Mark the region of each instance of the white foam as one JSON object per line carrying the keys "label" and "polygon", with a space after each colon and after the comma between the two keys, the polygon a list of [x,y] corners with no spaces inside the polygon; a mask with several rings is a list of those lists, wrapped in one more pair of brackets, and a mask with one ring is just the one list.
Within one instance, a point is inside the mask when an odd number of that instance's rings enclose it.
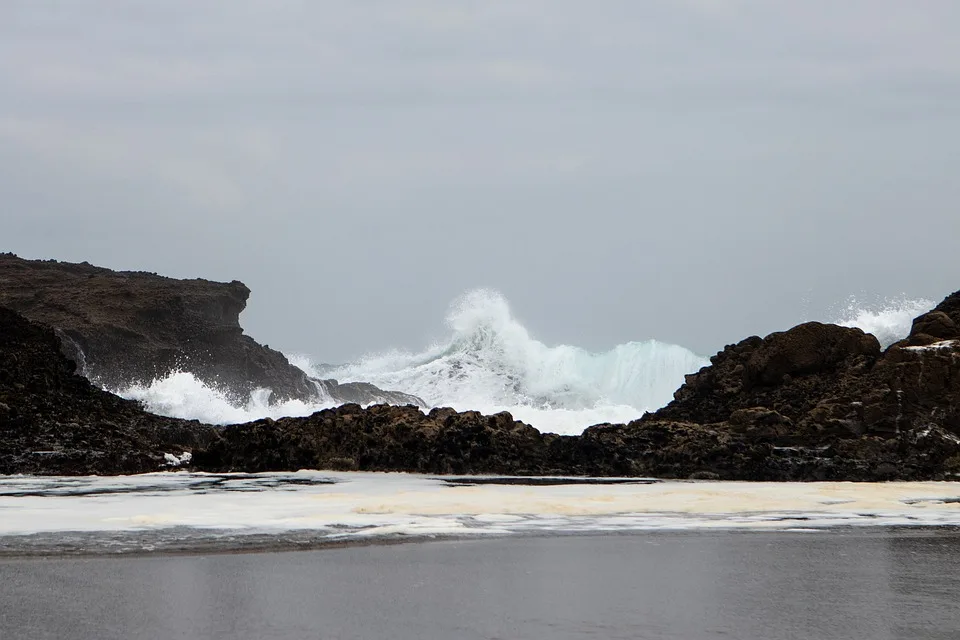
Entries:
{"label": "white foam", "polygon": [[[628,422],[668,403],[686,375],[706,365],[707,360],[681,347],[651,340],[624,344],[599,354],[566,345],[550,347],[534,339],[512,315],[507,301],[496,291],[479,290],[466,293],[453,304],[446,320],[451,332],[449,339],[417,353],[394,351],[370,355],[343,366],[314,365],[305,354],[289,355],[290,362],[316,378],[335,378],[342,382],[370,382],[382,388],[418,395],[431,407],[451,407],[460,411],[474,410],[489,414],[505,411],[545,432],[580,434],[586,426],[607,422]],[[270,404],[270,390],[258,390],[241,403],[186,372],[175,371],[147,385],[137,385],[116,391],[121,396],[141,401],[152,413],[218,424],[240,423],[266,417],[303,416],[334,405],[329,399],[310,403],[295,401]]]}
{"label": "white foam", "polygon": [[931,351],[956,350],[960,345],[960,341],[956,340],[947,340],[941,341],[929,345],[904,347],[905,350],[909,351],[918,352]]}
{"label": "white foam", "polygon": [[[406,474],[303,472],[293,474],[217,475],[176,473],[104,478],[0,477],[0,537],[63,532],[112,533],[161,531],[184,527],[212,537],[228,531],[231,536],[287,532],[310,532],[315,541],[391,536],[492,535],[535,533],[732,529],[761,530],[817,530],[839,526],[960,526],[960,483],[944,482],[859,484],[855,483],[801,483],[665,482],[650,484],[576,484],[552,486],[497,485],[451,486],[436,477]],[[331,479],[337,484],[314,484]]]}
{"label": "white foam", "polygon": [[[504,411],[544,432],[578,434],[592,424],[629,422],[668,403],[686,375],[708,364],[707,360],[682,347],[652,340],[622,344],[599,354],[569,345],[549,346],[535,339],[513,315],[505,298],[494,290],[475,290],[466,294],[453,303],[446,320],[451,336],[419,352],[391,351],[369,355],[344,366],[315,365],[302,353],[289,358],[294,365],[319,378],[335,378],[343,382],[369,382],[383,388],[417,395],[431,407],[443,406],[491,414]],[[188,373],[174,372],[148,385],[121,390],[119,395],[143,401],[149,410],[161,414],[219,424],[244,422],[265,417],[302,416],[333,405],[332,401],[269,403],[269,390],[260,390],[239,402],[204,384]],[[884,347],[907,336],[914,317],[933,307],[930,300],[899,298],[868,305],[851,298],[836,323],[874,333]]]}
{"label": "white foam", "polygon": [[932,309],[936,305],[933,301],[925,299],[910,299],[902,296],[901,298],[888,298],[876,304],[867,304],[860,302],[855,298],[851,298],[835,323],[843,326],[859,328],[876,336],[884,348],[909,336],[913,320],[918,316]]}
{"label": "white foam", "polygon": [[[649,340],[618,345],[608,352],[594,353],[576,347],[564,345],[550,347],[534,339],[514,317],[505,298],[493,290],[470,291],[453,304],[446,320],[453,335],[446,341],[416,353],[396,351],[370,355],[354,363],[337,367],[312,368],[315,374],[334,377],[343,381],[366,381],[387,389],[396,389],[419,396],[430,405],[493,413],[504,410],[544,431],[577,435],[587,426],[603,422],[626,422],[668,403],[686,375],[706,365],[707,360],[679,346]],[[302,357],[298,364],[311,367]]]}

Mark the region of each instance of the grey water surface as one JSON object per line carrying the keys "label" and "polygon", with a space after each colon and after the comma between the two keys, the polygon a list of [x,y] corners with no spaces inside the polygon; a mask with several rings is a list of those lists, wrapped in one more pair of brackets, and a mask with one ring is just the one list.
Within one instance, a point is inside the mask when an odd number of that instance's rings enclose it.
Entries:
{"label": "grey water surface", "polygon": [[955,640],[960,637],[960,533],[952,530],[858,530],[808,532],[718,532],[506,538],[321,549],[316,551],[108,557],[7,558],[0,561],[0,640],[135,640],[185,638],[200,640],[406,639],[567,639],[771,640],[788,639]]}

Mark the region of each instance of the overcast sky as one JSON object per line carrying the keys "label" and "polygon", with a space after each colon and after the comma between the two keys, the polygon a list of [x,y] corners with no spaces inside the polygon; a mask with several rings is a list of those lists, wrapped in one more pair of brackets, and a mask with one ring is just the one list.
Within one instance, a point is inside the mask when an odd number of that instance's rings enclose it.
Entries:
{"label": "overcast sky", "polygon": [[901,294],[938,299],[960,287],[960,6],[956,0],[594,0],[402,0],[162,0],[4,0],[0,6],[0,250],[183,277],[244,280],[254,291],[243,321],[248,333],[272,346],[334,362],[393,346],[416,348],[445,333],[441,320],[453,297],[479,285],[501,290],[536,338],[599,350],[652,336],[708,353],[747,335],[786,328],[808,317],[826,317],[852,293],[868,300]]}

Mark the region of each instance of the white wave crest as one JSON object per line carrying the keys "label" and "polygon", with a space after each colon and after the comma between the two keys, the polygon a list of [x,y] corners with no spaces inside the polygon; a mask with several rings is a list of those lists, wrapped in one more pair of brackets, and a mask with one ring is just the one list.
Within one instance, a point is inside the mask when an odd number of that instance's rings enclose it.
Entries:
{"label": "white wave crest", "polygon": [[914,318],[932,309],[936,305],[933,301],[926,299],[911,299],[906,297],[885,299],[879,303],[871,304],[863,303],[851,296],[835,323],[842,326],[859,328],[876,336],[883,348],[905,338],[909,335]]}
{"label": "white wave crest", "polygon": [[577,434],[592,423],[632,420],[671,401],[673,392],[682,384],[684,375],[705,366],[708,362],[685,348],[652,340],[622,344],[607,352],[594,353],[569,345],[550,347],[532,338],[526,328],[513,317],[508,302],[498,292],[482,289],[469,292],[454,302],[446,320],[453,335],[446,341],[416,353],[395,351],[367,356],[354,363],[335,367],[312,367],[313,373],[348,381],[366,381],[384,388],[415,394],[431,405],[492,412],[505,410],[543,430]]}
{"label": "white wave crest", "polygon": [[[458,410],[475,410],[490,414],[505,411],[543,431],[575,435],[591,424],[629,421],[668,403],[686,375],[708,364],[707,360],[680,346],[650,340],[619,345],[608,351],[595,353],[571,345],[548,346],[534,338],[512,314],[507,300],[496,291],[481,289],[468,292],[452,304],[446,319],[450,337],[419,352],[393,351],[369,355],[347,365],[314,365],[306,355],[290,356],[291,363],[318,378],[335,378],[343,382],[370,382],[382,388],[417,395],[432,407],[448,406]],[[302,416],[333,405],[332,401],[270,403],[270,390],[257,390],[241,403],[185,372],[176,371],[148,385],[121,390],[119,395],[142,401],[151,412],[219,424],[243,422],[265,417]],[[852,297],[837,315],[836,324],[860,328],[877,336],[884,348],[909,334],[913,318],[935,306],[932,300],[901,298],[866,305]]]}

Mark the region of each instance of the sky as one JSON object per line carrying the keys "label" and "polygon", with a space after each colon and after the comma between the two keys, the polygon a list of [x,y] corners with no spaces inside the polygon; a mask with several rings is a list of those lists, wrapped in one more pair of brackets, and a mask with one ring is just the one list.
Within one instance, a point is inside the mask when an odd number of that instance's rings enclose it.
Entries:
{"label": "sky", "polygon": [[532,334],[544,342],[604,350],[626,341],[656,338],[709,354],[742,337],[784,329],[808,318],[830,320],[851,294],[867,302],[901,295],[939,299],[960,287],[960,4],[952,0],[595,0],[463,0],[163,0],[5,0],[0,6],[0,249],[31,258],[54,258],[184,277],[243,281],[254,291],[242,321],[248,333],[276,348],[335,363],[392,347],[416,349],[445,334],[443,319],[451,300],[477,286],[500,290]]}

